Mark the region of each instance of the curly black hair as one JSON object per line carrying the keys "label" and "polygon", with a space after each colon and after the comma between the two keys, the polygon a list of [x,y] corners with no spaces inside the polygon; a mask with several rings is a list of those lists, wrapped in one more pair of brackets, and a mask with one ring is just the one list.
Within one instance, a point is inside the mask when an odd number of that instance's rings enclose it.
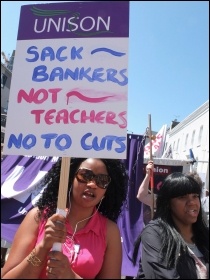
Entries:
{"label": "curly black hair", "polygon": [[[100,205],[98,211],[103,215],[113,221],[116,222],[122,210],[123,203],[126,202],[128,186],[128,176],[126,172],[125,166],[122,160],[116,159],[99,159],[105,164],[108,173],[111,178],[111,181],[107,189],[106,194]],[[58,192],[60,177],[61,161],[61,157],[53,166],[50,170],[45,177],[43,181],[43,185],[46,185],[42,195],[36,204],[39,210],[39,217],[43,216],[45,220],[46,219],[56,212],[57,206]],[[88,158],[71,158],[70,167],[69,181],[68,186],[68,193],[72,185],[75,175],[75,174],[82,162]],[[69,202],[67,200],[67,207]]]}
{"label": "curly black hair", "polygon": [[[190,174],[187,175],[180,172],[174,172],[166,177],[158,193],[156,204],[157,206],[155,214],[153,220],[157,219],[162,231],[162,236],[163,244],[161,252],[162,252],[166,259],[169,267],[177,264],[179,257],[181,251],[186,251],[186,245],[184,241],[181,237],[179,231],[173,221],[171,214],[170,207],[170,203],[171,199],[176,197],[183,196],[187,194],[195,193],[200,196],[201,192],[201,187],[198,181]],[[202,216],[202,212],[200,209],[196,222],[192,225],[194,234],[194,241],[199,249],[202,253],[206,261],[209,262],[209,230],[204,221]],[[135,242],[134,246],[133,263],[137,262],[136,261],[138,250],[141,240],[141,233]]]}

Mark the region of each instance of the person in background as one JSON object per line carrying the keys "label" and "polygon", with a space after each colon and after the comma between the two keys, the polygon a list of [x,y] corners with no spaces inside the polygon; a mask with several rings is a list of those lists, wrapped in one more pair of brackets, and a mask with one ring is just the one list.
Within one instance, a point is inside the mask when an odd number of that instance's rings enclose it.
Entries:
{"label": "person in background", "polygon": [[[66,217],[56,213],[61,163],[60,159],[48,173],[43,184],[48,184],[43,193],[35,208],[28,213],[18,229],[13,242],[8,259],[2,270],[2,279],[76,279],[86,278],[87,279],[120,279],[121,275],[122,254],[121,237],[116,222],[127,196],[128,178],[124,164],[120,160],[110,159],[80,158],[71,158],[69,184],[68,188],[69,192],[67,204],[67,213]],[[62,243],[62,251],[52,251],[53,243]]]}
{"label": "person in background", "polygon": [[[150,160],[147,165],[146,168],[146,173],[145,177],[140,186],[137,195],[137,199],[143,203],[151,207],[152,203],[152,196],[150,192],[149,191],[149,185],[150,179],[153,174],[153,172],[154,166],[153,161]],[[204,220],[208,227],[209,227],[209,202],[208,204],[209,199],[207,195],[207,199],[206,197],[201,197],[201,203],[203,215],[202,216]],[[185,174],[192,177],[198,182],[202,192],[203,184],[204,184],[198,173],[196,171],[192,171]],[[154,211],[156,207],[156,202],[157,196],[158,195],[154,194]],[[157,187],[158,192],[162,184],[162,182],[160,182]]]}
{"label": "person in background", "polygon": [[209,226],[209,190],[205,189],[205,194],[201,199],[201,201],[202,207],[206,215],[206,220],[208,228]]}
{"label": "person in background", "polygon": [[[139,188],[137,195],[137,199],[143,203],[149,206],[153,205],[152,204],[152,197],[150,192],[149,194],[149,187],[150,179],[153,174],[153,172],[154,166],[153,161],[149,160],[147,165],[146,168],[146,174],[143,181],[142,182]],[[154,195],[154,209],[156,206],[156,195]]]}
{"label": "person in background", "polygon": [[140,242],[142,246],[141,256],[139,264],[139,270],[136,277],[138,279],[209,279],[209,230],[202,217],[201,204],[200,198],[201,190],[199,183],[191,176],[179,172],[175,172],[166,177],[158,193],[156,204],[156,211],[153,219],[145,227],[135,242],[134,247],[133,262],[136,263]]}
{"label": "person in background", "polygon": [[[143,203],[143,222],[145,226],[151,219],[151,212],[152,200],[152,196],[150,192],[149,187],[150,179],[153,174],[154,164],[153,166],[153,161],[150,160],[146,166],[146,174],[138,190],[137,196],[136,196],[139,201]],[[154,210],[155,212],[156,204],[156,194],[154,194]]]}

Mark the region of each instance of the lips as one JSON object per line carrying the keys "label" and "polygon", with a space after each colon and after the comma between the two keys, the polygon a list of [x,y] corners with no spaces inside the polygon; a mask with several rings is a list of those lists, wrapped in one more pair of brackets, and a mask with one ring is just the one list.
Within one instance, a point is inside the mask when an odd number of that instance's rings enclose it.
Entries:
{"label": "lips", "polygon": [[195,209],[190,209],[192,210],[188,210],[187,212],[190,216],[195,217],[197,217],[198,213],[199,212]]}
{"label": "lips", "polygon": [[86,190],[88,191],[84,191],[83,196],[83,197],[88,198],[94,198],[95,196],[93,192]]}

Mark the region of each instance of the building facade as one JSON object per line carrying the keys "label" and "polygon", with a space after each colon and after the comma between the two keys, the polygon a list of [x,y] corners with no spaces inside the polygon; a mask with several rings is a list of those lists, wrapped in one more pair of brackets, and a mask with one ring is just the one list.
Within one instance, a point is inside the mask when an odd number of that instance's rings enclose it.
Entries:
{"label": "building facade", "polygon": [[166,149],[171,148],[172,158],[179,160],[187,159],[191,161],[192,169],[193,170],[197,171],[205,185],[204,187],[209,190],[209,100],[208,100],[182,121],[174,126],[171,126],[171,129],[168,130],[166,141]]}
{"label": "building facade", "polygon": [[4,134],[6,123],[6,119],[8,106],[9,100],[10,87],[11,83],[12,74],[11,70],[7,68],[7,64],[3,64],[1,61],[1,147],[2,147],[4,140]]}

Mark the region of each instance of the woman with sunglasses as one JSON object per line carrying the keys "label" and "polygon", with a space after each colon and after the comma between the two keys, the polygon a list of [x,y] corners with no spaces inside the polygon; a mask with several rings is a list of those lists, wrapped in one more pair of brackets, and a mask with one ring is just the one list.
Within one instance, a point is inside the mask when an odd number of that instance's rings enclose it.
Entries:
{"label": "woman with sunglasses", "polygon": [[[60,175],[61,161],[59,160],[48,173],[44,180],[43,184],[47,186],[38,202],[36,207],[29,212],[20,226],[15,236],[9,256],[2,272],[2,279],[43,279],[47,278],[52,279],[121,279],[122,250],[120,233],[116,223],[127,194],[127,176],[124,164],[120,160],[110,159],[78,158],[71,158],[68,192],[67,211],[66,217],[56,213]],[[52,251],[52,247],[55,242],[62,243],[62,251]]]}

